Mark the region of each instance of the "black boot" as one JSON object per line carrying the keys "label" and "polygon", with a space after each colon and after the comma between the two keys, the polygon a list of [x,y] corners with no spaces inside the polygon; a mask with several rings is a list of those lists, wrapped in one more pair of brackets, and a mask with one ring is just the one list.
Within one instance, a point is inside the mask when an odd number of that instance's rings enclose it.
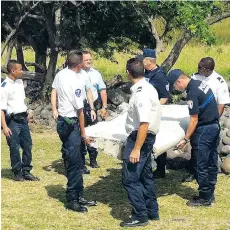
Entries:
{"label": "black boot", "polygon": [[84,165],[83,168],[83,174],[90,174],[90,170]]}
{"label": "black boot", "polygon": [[78,204],[89,206],[96,206],[97,204],[97,202],[93,200],[91,201],[92,200],[87,200],[82,196],[80,196],[78,202],[80,203]]}
{"label": "black boot", "polygon": [[125,221],[120,223],[120,226],[123,227],[132,227],[145,226],[149,224],[148,221],[149,220],[142,220],[142,221],[134,219],[131,218],[129,221]]}
{"label": "black boot", "polygon": [[25,180],[21,171],[17,172],[15,172],[14,175],[14,180],[17,181],[24,181]]}
{"label": "black boot", "polygon": [[74,200],[69,202],[68,202],[66,206],[66,208],[77,212],[88,212],[88,208],[85,206],[79,203],[78,201]]}
{"label": "black boot", "polygon": [[39,181],[41,180],[37,177],[31,174],[30,172],[26,171],[24,173],[23,171],[23,176],[25,180],[34,181]]}
{"label": "black boot", "polygon": [[191,207],[207,206],[205,207],[210,206],[211,206],[212,200],[210,199],[211,200],[206,200],[199,197],[194,197],[194,198],[187,202],[186,205],[187,205]]}
{"label": "black boot", "polygon": [[95,168],[99,168],[99,166],[96,160],[98,153],[97,149],[91,146],[87,146],[87,149],[89,153],[90,163],[90,167]]}

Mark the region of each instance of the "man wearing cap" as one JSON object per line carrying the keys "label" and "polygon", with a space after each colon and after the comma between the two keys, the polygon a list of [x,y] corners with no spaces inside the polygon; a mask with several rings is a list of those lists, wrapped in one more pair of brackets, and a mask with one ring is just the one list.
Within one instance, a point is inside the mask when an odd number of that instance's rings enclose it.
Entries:
{"label": "man wearing cap", "polygon": [[134,84],[131,88],[132,95],[130,99],[125,128],[128,135],[129,133],[123,155],[122,178],[122,182],[124,187],[128,193],[128,197],[132,206],[132,217],[129,221],[120,223],[122,227],[130,227],[143,226],[148,224],[148,219],[153,220],[159,220],[159,216],[158,205],[155,190],[155,186],[152,173],[151,156],[152,149],[155,142],[156,136],[159,130],[161,115],[161,109],[158,97],[157,92],[144,78],[144,67],[142,61],[135,58],[133,58],[127,61],[126,69],[129,80]]}
{"label": "man wearing cap", "polygon": [[[225,104],[226,104],[230,103],[229,93],[228,88],[228,86],[224,78],[216,72],[214,70],[215,64],[214,60],[210,57],[204,57],[206,58],[202,58],[198,64],[198,73],[194,74],[191,79],[202,81],[208,85],[212,90],[218,105],[219,115],[219,117],[221,117],[224,111]],[[194,170],[195,166],[196,165],[192,164],[196,162],[196,156],[192,156],[189,163],[190,174],[184,179],[185,182],[189,182],[196,178],[194,176]],[[218,146],[219,144],[219,138],[218,140]]]}
{"label": "man wearing cap", "polygon": [[[170,96],[169,91],[169,85],[166,79],[166,77],[165,73],[162,68],[157,65],[156,62],[156,54],[155,50],[151,49],[143,49],[143,55],[138,55],[137,58],[143,60],[143,62],[145,70],[145,78],[150,84],[154,86],[157,91],[160,102],[162,105],[166,104]],[[165,170],[167,154],[166,152],[157,157],[156,161],[157,165],[157,169],[154,173],[155,178],[159,177],[164,178],[165,176]]]}
{"label": "man wearing cap", "polygon": [[214,191],[217,180],[218,166],[217,141],[220,131],[218,107],[213,92],[209,86],[203,82],[191,79],[178,69],[174,69],[168,74],[167,79],[170,84],[170,89],[173,87],[181,91],[186,89],[187,95],[187,101],[190,117],[189,125],[185,135],[185,138],[178,143],[177,148],[183,148],[187,142],[191,141],[192,151],[197,157],[195,177],[199,186],[198,190],[200,195],[192,198],[187,204],[189,206],[210,206],[214,199]]}

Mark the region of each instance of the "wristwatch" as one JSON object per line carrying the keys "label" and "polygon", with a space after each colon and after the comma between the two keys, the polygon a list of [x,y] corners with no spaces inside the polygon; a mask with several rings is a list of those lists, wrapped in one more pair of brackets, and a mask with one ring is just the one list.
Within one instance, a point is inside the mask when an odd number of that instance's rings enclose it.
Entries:
{"label": "wristwatch", "polygon": [[184,139],[187,144],[190,140],[186,138],[184,138]]}
{"label": "wristwatch", "polygon": [[107,106],[103,106],[101,107],[107,110]]}

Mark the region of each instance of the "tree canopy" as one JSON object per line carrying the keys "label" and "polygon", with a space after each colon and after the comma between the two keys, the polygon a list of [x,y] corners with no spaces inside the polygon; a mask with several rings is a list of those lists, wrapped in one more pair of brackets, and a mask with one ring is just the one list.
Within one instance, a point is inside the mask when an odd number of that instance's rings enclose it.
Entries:
{"label": "tree canopy", "polygon": [[[36,71],[46,71],[46,82],[51,83],[53,79],[56,67],[57,59],[59,53],[65,53],[72,49],[90,49],[107,58],[112,58],[114,50],[133,52],[130,45],[135,44],[135,49],[141,49],[144,47],[156,48],[158,53],[164,51],[164,47],[172,40],[172,31],[177,30],[179,35],[171,52],[162,65],[167,72],[173,66],[185,44],[192,38],[196,38],[209,45],[215,43],[215,38],[210,29],[210,25],[230,16],[230,4],[227,2],[194,2],[174,1],[170,2],[160,1],[96,1],[29,1],[13,1],[11,2],[1,2],[2,12],[2,41],[4,41],[1,54],[2,54],[7,46],[12,48],[15,44],[18,47],[17,52],[22,51],[21,46],[31,46],[35,52]],[[47,67],[45,62],[48,55],[50,59]]]}

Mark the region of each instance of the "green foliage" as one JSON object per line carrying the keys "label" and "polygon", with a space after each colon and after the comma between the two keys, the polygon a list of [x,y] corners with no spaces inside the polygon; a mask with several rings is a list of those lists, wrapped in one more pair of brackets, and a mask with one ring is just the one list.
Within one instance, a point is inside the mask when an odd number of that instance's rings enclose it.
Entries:
{"label": "green foliage", "polygon": [[210,1],[170,1],[164,2],[166,1],[154,2],[150,1],[149,4],[152,11],[153,17],[161,17],[165,20],[166,28],[166,33],[168,33],[175,28],[181,31],[187,31],[193,36],[191,37],[197,38],[202,42],[208,45],[214,44],[216,40],[213,34],[207,21],[207,18],[211,16],[220,15],[229,7],[229,4],[224,2]]}

